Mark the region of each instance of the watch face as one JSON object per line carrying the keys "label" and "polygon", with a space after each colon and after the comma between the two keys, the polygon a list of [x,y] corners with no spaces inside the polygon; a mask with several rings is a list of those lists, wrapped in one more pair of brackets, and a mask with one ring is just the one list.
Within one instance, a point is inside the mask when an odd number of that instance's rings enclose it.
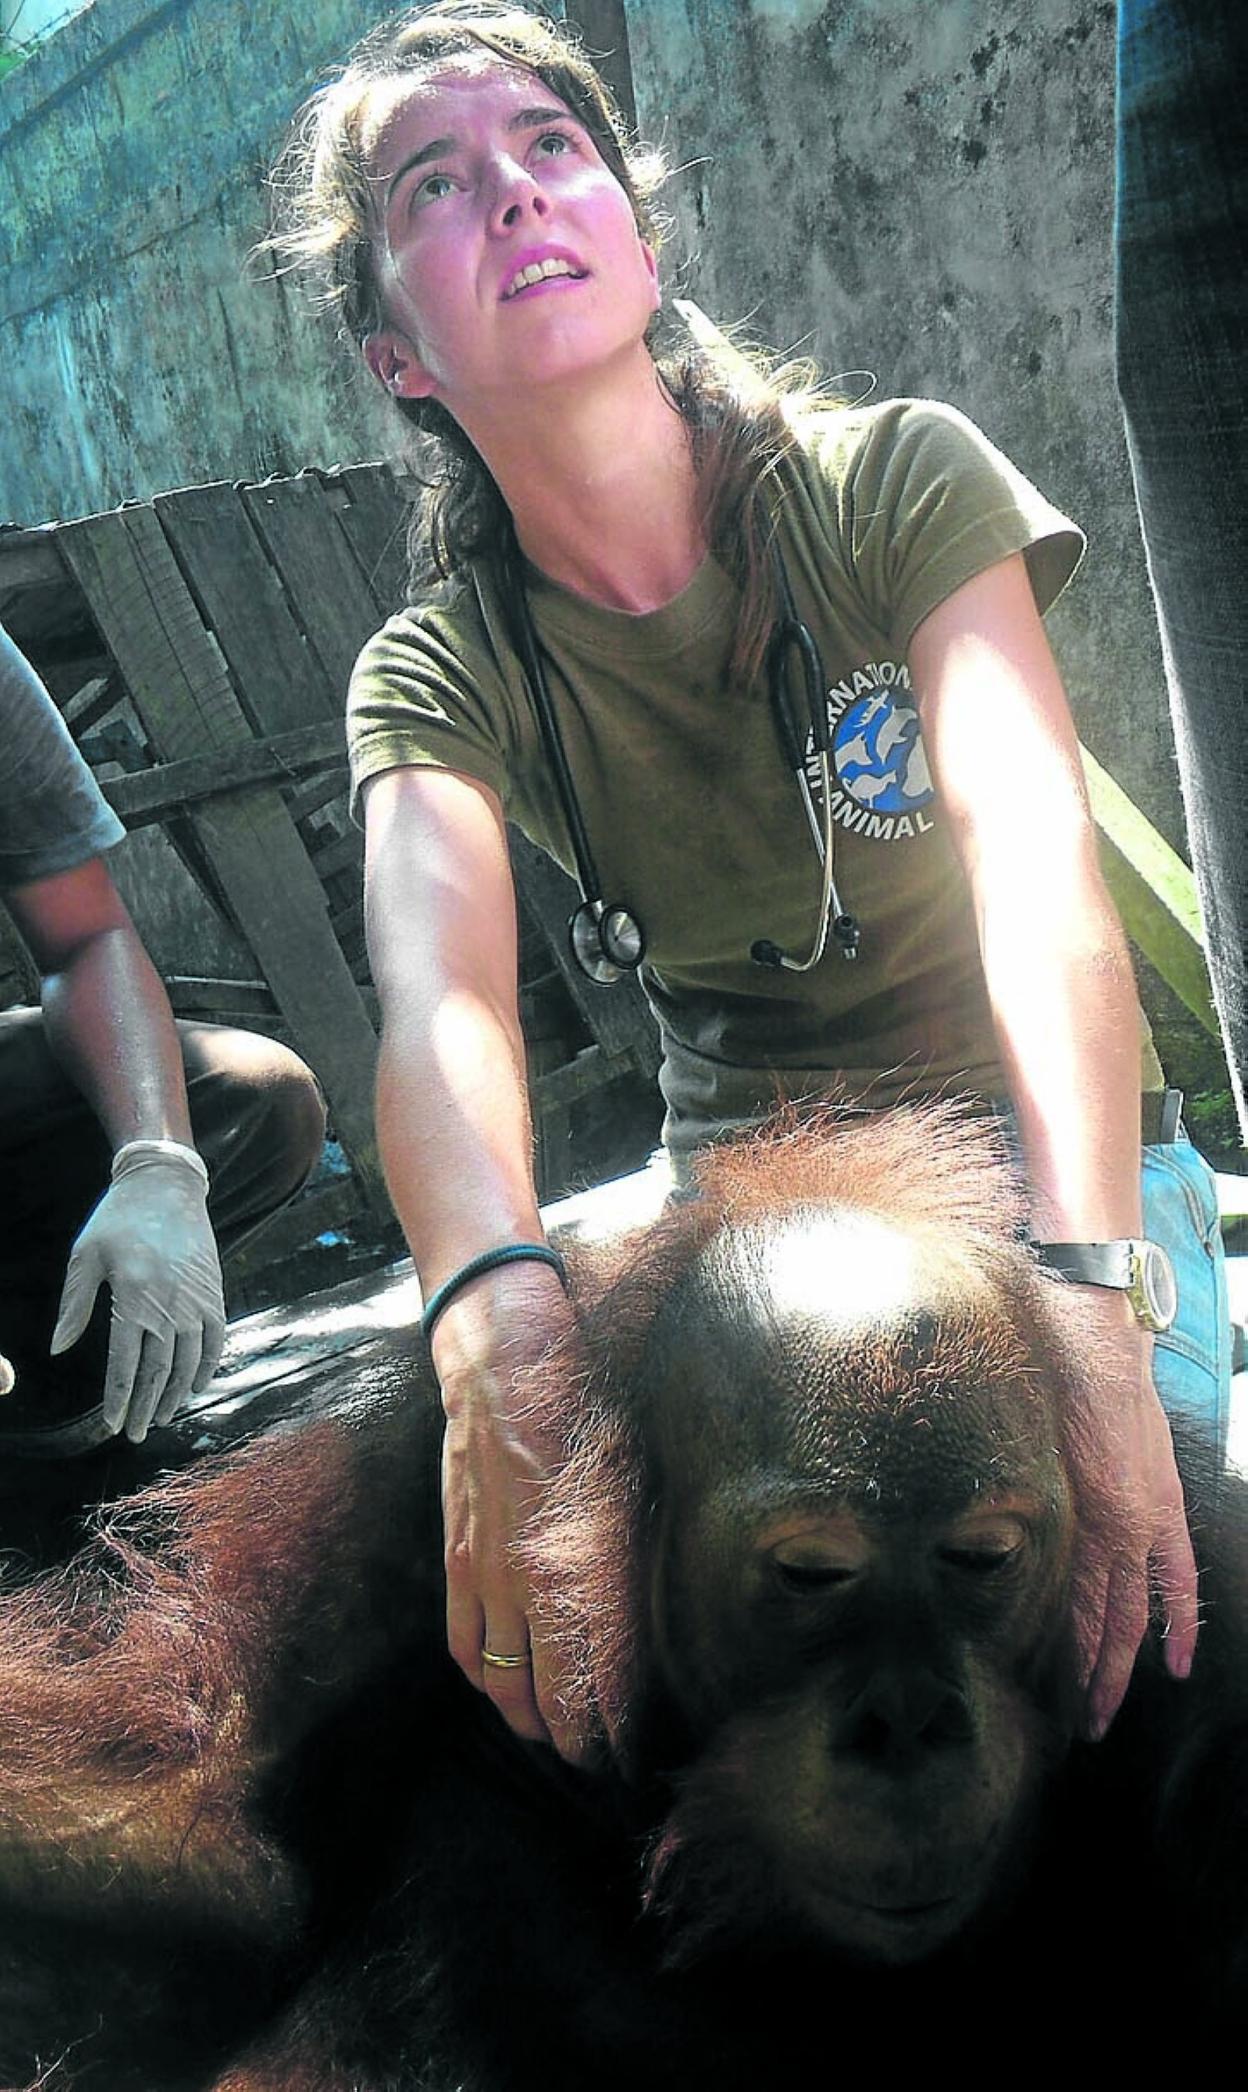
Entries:
{"label": "watch face", "polygon": [[1173,1323],[1177,1310],[1177,1289],[1172,1264],[1166,1251],[1159,1245],[1149,1241],[1140,1241],[1135,1246],[1136,1252],[1130,1296],[1142,1322],[1156,1333],[1164,1332]]}

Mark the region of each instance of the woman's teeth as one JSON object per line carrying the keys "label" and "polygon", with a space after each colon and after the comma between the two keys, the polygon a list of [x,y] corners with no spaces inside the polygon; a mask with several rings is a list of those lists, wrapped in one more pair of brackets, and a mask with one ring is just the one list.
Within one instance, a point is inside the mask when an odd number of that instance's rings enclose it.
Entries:
{"label": "woman's teeth", "polygon": [[565,261],[553,257],[540,262],[531,264],[517,273],[508,286],[504,294],[505,299],[514,296],[519,290],[548,278],[558,276],[576,277],[582,273]]}

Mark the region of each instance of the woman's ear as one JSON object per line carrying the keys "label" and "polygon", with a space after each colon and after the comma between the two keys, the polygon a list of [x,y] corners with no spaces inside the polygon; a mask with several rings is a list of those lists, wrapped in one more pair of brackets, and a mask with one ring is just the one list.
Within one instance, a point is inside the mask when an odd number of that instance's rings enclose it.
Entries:
{"label": "woman's ear", "polygon": [[428,397],[434,388],[434,381],[421,362],[410,339],[395,329],[383,328],[370,333],[363,341],[363,355],[368,366],[383,387],[394,397],[414,399]]}

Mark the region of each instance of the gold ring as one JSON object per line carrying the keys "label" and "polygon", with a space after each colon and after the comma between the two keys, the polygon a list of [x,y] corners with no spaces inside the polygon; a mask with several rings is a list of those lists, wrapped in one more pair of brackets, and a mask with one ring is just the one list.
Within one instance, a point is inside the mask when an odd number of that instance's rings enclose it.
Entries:
{"label": "gold ring", "polygon": [[481,1654],[484,1665],[507,1670],[528,1667],[531,1660],[527,1652],[520,1654],[499,1654],[483,1648]]}

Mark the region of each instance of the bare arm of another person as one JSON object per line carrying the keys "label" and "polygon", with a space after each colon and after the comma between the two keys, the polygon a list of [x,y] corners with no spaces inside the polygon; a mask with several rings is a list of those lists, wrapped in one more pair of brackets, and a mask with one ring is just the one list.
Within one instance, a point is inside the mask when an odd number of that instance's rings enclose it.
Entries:
{"label": "bare arm of another person", "polygon": [[[1020,555],[997,564],[958,590],[918,627],[910,651],[927,745],[975,904],[985,977],[1032,1188],[1034,1231],[1040,1240],[1093,1241],[1140,1235],[1139,1010],[1125,938],[1102,881],[1075,732]],[[1083,1286],[1081,1308],[1103,1328],[1105,1402],[1094,1422],[1097,1481],[1121,1503],[1120,1545],[1111,1558],[1085,1563],[1079,1634],[1088,1679],[1090,1730],[1102,1734],[1120,1705],[1147,1622],[1150,1570],[1168,1607],[1167,1663],[1176,1677],[1189,1670],[1196,1637],[1196,1574],[1168,1425],[1151,1378],[1151,1343],[1118,1293]]]}
{"label": "bare arm of another person", "polygon": [[[366,886],[369,950],[384,1013],[377,1095],[378,1139],[391,1195],[427,1297],[477,1254],[502,1244],[544,1241],[533,1180],[531,1132],[518,1004],[515,900],[501,808],[493,792],[465,776],[425,766],[386,770],[365,786]],[[557,1273],[541,1263],[520,1261],[482,1274],[456,1293],[437,1321],[432,1348],[446,1415],[443,1476],[449,1646],[468,1678],[491,1696],[516,1733],[570,1747],[560,1716],[557,1677],[510,1550],[518,1527],[540,1495],[546,1467],[515,1390],[515,1377],[571,1319]],[[509,1656],[531,1653],[532,1667],[484,1667],[482,1649]]]}
{"label": "bare arm of another person", "polygon": [[[104,1416],[112,1429],[141,1440],[153,1421],[165,1422],[190,1390],[206,1386],[219,1360],[225,1328],[219,1257],[206,1209],[206,1178],[193,1155],[137,1153],[101,1200],[74,1245],[53,1343],[56,1352],[71,1347],[86,1327],[101,1282],[111,1287],[113,1316],[104,1392]],[[8,890],[5,899],[40,971],[47,1038],[63,1068],[91,1106],[115,1152],[135,1140],[192,1144],[181,1053],[166,993],[103,863],[97,856],[72,869]]]}

